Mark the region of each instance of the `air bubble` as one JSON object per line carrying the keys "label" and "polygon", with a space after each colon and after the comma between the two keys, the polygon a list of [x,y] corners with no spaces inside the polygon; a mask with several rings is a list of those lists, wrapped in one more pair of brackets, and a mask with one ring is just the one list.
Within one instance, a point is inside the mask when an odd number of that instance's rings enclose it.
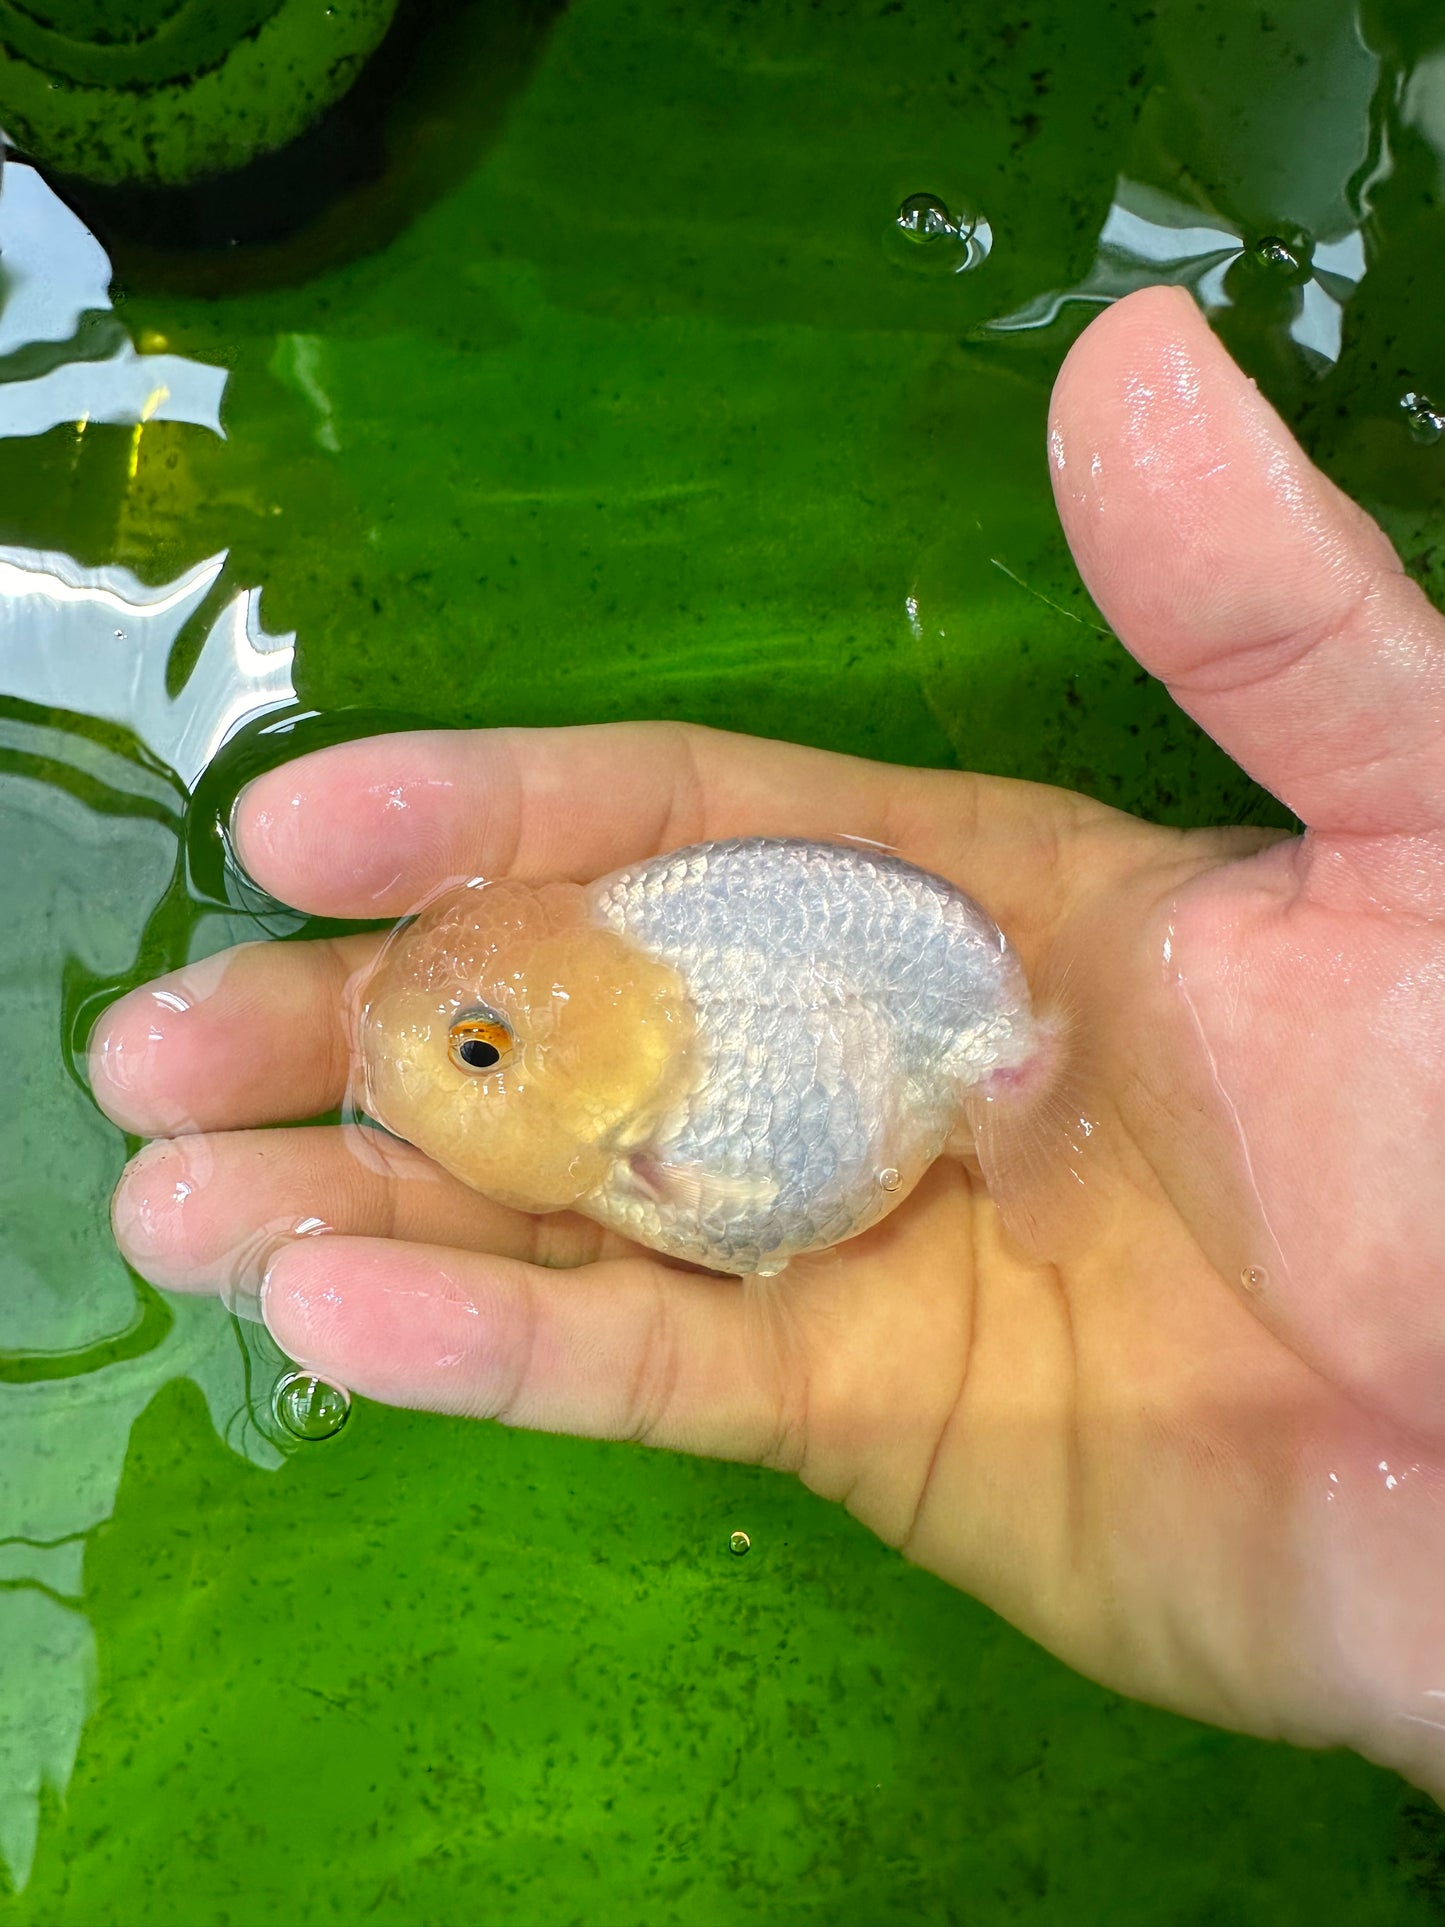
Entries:
{"label": "air bubble", "polygon": [[277,1422],[293,1437],[303,1442],[318,1442],[334,1437],[343,1429],[350,1415],[350,1394],[346,1389],[308,1372],[296,1370],[282,1376],[273,1388],[272,1403]]}
{"label": "air bubble", "polygon": [[946,274],[963,273],[979,266],[992,249],[992,231],[985,219],[967,210],[956,216],[942,199],[933,193],[918,193],[906,197],[897,210],[891,228],[892,254],[904,265],[916,271]]}
{"label": "air bubble", "polygon": [[751,1545],[750,1535],[746,1532],[741,1530],[731,1532],[729,1539],[729,1551],[735,1557],[741,1558],[749,1552]]}
{"label": "air bubble", "polygon": [[908,196],[897,211],[896,224],[902,232],[921,247],[957,238],[957,229],[945,204],[935,196],[925,193]]}
{"label": "air bubble", "polygon": [[1445,432],[1445,417],[1428,397],[1415,391],[1408,391],[1401,397],[1400,408],[1405,417],[1411,439],[1419,445],[1426,446],[1436,444]]}
{"label": "air bubble", "polygon": [[889,1192],[895,1191],[900,1187],[901,1181],[900,1173],[896,1167],[886,1167],[878,1172],[878,1183],[883,1190]]}
{"label": "air bubble", "polygon": [[1302,265],[1300,259],[1284,239],[1272,235],[1263,237],[1256,243],[1252,251],[1255,260],[1261,265],[1285,273],[1296,273]]}
{"label": "air bubble", "polygon": [[1250,1295],[1258,1295],[1264,1291],[1267,1281],[1266,1273],[1262,1267],[1248,1265],[1241,1268],[1240,1279],[1241,1287]]}
{"label": "air bubble", "polygon": [[1282,232],[1274,232],[1261,237],[1243,250],[1243,263],[1261,283],[1280,289],[1301,289],[1314,280],[1314,239],[1303,229],[1291,227]]}

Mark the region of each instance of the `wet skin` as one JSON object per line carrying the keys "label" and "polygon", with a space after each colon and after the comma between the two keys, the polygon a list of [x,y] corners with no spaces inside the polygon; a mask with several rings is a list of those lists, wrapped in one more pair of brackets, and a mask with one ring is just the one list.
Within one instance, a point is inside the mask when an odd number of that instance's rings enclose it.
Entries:
{"label": "wet skin", "polygon": [[1084,577],[1124,643],[1225,748],[1311,825],[1304,838],[1161,830],[1065,792],[966,775],[889,768],[772,743],[666,726],[402,736],[332,748],[261,778],[237,812],[241,859],[276,897],[331,917],[397,915],[455,874],[589,877],[696,840],[754,833],[877,838],[973,893],[1014,938],[1036,982],[1066,970],[1096,1130],[1086,1189],[1055,1263],[1013,1246],[967,1166],[945,1159],[896,1216],[837,1251],[796,1261],[768,1300],[629,1248],[577,1217],[514,1215],[451,1181],[407,1146],[347,1129],[252,1130],[340,1103],[349,1075],[348,986],[379,940],[245,948],[133,993],[105,1016],[92,1046],[96,1097],[119,1124],[157,1139],[129,1165],[113,1205],[117,1238],[140,1271],[173,1290],[260,1290],[269,1328],[287,1352],[378,1400],[781,1465],[1099,1680],[1203,1718],[1308,1744],[1346,1743],[1445,1794],[1445,714],[1445,629],[1370,521],[1316,473],[1180,294],[1152,289],[1107,309],[1073,349],[1054,392],[1049,454],[1060,512]]}

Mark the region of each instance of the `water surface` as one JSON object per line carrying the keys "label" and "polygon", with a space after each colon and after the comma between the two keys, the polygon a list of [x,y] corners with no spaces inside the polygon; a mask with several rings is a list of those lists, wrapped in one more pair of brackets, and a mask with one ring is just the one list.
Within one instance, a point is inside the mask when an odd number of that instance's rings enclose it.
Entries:
{"label": "water surface", "polygon": [[[902,761],[977,767],[1073,786],[1170,823],[1282,819],[1124,657],[1082,592],[1054,524],[1042,449],[1047,392],[1064,350],[1098,304],[1150,279],[1194,286],[1232,348],[1437,593],[1444,456],[1417,404],[1445,397],[1439,317],[1445,37],[1417,7],[1275,6],[736,6],[585,0],[564,12],[459,6],[383,103],[350,199],[289,237],[168,257],[133,203],[87,202],[103,248],[28,169],[9,167],[0,203],[0,837],[0,1016],[12,1101],[0,1111],[0,1862],[0,1921],[513,1922],[1433,1920],[1445,1885],[1445,1827],[1431,1805],[1365,1764],[1236,1739],[1107,1695],[780,1477],[629,1449],[539,1438],[359,1405],[337,1439],[292,1450],[263,1421],[278,1358],[214,1304],[160,1299],[119,1263],[104,1208],[127,1147],[90,1105],[74,1064],[90,1016],[116,989],[245,936],[300,928],[226,874],[216,828],[244,775],[302,745],[414,720],[462,726],[680,716]],[[899,245],[898,210],[919,194],[989,228],[988,256],[960,271]]]}

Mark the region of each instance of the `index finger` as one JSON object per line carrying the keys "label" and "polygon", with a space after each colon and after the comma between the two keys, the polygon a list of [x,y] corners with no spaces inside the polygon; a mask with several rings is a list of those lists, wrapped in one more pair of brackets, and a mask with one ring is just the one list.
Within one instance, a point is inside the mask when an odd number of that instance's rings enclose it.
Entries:
{"label": "index finger", "polygon": [[[368,739],[320,750],[255,779],[238,800],[233,828],[240,861],[270,894],[315,914],[355,918],[405,914],[441,882],[457,876],[555,876],[587,881],[648,855],[733,834],[851,837],[893,846],[913,861],[949,872],[985,823],[989,848],[978,860],[1008,879],[1037,869],[1057,843],[1060,811],[1114,812],[1039,786],[1000,779],[900,768],[813,749],[679,724],[639,723],[556,729],[410,732]],[[983,895],[981,881],[957,879]]]}

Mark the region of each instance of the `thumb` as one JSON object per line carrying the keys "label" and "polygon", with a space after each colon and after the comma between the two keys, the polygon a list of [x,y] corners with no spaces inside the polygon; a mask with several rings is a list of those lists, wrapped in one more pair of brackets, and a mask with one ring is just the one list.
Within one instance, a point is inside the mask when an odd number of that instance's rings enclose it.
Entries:
{"label": "thumb", "polygon": [[1049,437],[1052,479],[1063,524],[1082,576],[1123,642],[1227,752],[1315,830],[1371,835],[1429,832],[1445,823],[1445,623],[1411,581],[1379,528],[1309,462],[1281,420],[1218,344],[1190,297],[1179,290],[1147,289],[1118,302],[1091,324],[1067,357],[1053,393]]}

